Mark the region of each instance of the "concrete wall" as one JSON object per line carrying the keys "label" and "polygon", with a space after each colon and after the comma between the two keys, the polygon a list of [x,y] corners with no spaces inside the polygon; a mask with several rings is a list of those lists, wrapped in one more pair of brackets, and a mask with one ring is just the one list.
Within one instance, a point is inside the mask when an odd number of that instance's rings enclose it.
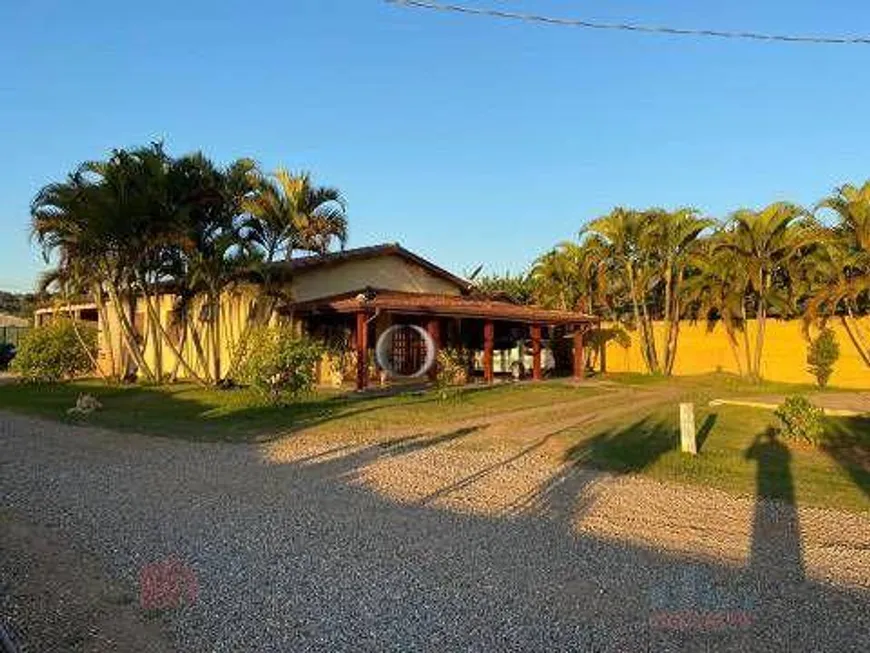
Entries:
{"label": "concrete wall", "polygon": [[369,259],[351,260],[307,270],[303,269],[294,273],[292,291],[294,299],[299,302],[350,292],[369,286],[374,288],[417,293],[429,293],[458,295],[461,291],[456,285],[424,268],[397,255],[389,255]]}
{"label": "concrete wall", "polygon": [[[765,379],[779,382],[813,384],[816,380],[807,370],[806,360],[808,344],[802,332],[801,321],[769,320],[767,324],[761,374]],[[705,322],[694,323],[682,322],[674,373],[678,375],[694,375],[720,371],[737,373],[738,369],[723,326],[719,323],[711,332]],[[835,365],[830,385],[847,388],[870,389],[870,368],[865,365],[842,326],[834,321],[829,325],[835,332],[840,348],[840,358]],[[638,332],[628,332],[632,344],[625,349],[614,341],[609,342],[606,349],[607,372],[646,372],[638,342]],[[664,324],[656,324],[657,343],[661,346],[664,339]],[[866,332],[870,332],[870,318],[864,318],[862,324]],[[754,339],[755,323],[750,320],[749,329],[750,337]]]}

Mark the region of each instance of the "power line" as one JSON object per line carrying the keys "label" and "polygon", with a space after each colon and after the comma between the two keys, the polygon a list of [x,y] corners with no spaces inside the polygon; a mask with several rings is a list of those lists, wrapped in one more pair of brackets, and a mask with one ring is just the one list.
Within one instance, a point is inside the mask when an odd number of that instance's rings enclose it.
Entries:
{"label": "power line", "polygon": [[851,37],[847,36],[825,36],[791,35],[704,29],[693,29],[626,23],[606,23],[570,18],[564,18],[444,3],[427,0],[384,0],[385,2],[409,8],[422,9],[543,24],[601,30],[613,30],[681,36],[690,36],[763,41],[814,44],[870,45],[870,36]]}

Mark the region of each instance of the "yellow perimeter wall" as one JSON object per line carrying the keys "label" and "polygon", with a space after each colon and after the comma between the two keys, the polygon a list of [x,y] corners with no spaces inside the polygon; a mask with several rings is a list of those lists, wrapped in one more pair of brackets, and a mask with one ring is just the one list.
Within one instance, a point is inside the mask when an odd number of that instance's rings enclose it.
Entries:
{"label": "yellow perimeter wall", "polygon": [[[762,375],[768,381],[813,384],[816,380],[807,370],[806,360],[808,344],[802,332],[802,323],[798,320],[788,321],[768,320],[763,352]],[[737,373],[738,369],[723,326],[718,323],[711,332],[705,322],[682,322],[674,373],[678,375],[696,375],[719,371]],[[829,325],[835,332],[840,348],[840,357],[835,366],[830,385],[847,388],[870,389],[870,369],[863,362],[842,326],[833,322]],[[606,347],[606,371],[646,373],[638,342],[638,333],[630,331],[631,345],[625,349],[613,340]],[[664,340],[664,324],[655,324],[658,347]],[[754,339],[756,324],[749,321],[750,337]],[[864,318],[862,324],[863,329],[870,329],[870,318]]]}

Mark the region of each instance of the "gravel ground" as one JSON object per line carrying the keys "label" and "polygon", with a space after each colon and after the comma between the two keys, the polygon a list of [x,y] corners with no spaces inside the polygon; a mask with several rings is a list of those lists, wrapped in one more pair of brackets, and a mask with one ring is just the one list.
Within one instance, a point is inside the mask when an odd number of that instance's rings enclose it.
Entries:
{"label": "gravel ground", "polygon": [[[302,459],[274,460],[256,446],[196,444],[64,426],[0,413],[0,497],[4,514],[68,544],[67,556],[87,556],[123,591],[137,597],[141,570],[170,558],[196,578],[196,599],[181,607],[136,617],[149,628],[130,627],[113,642],[66,650],[158,650],[155,641],[163,637],[178,651],[400,650],[781,651],[865,651],[870,649],[870,591],[859,586],[818,581],[805,573],[794,510],[761,503],[754,510],[756,524],[746,561],[704,558],[577,528],[565,515],[592,479],[577,471],[554,478],[532,503],[536,508],[493,515],[452,510],[431,501],[406,502],[368,487],[365,470],[456,441],[466,432],[411,436],[399,442],[362,445]],[[0,555],[6,606],[14,604],[21,567],[40,563],[18,553],[5,537]],[[59,650],[33,614],[17,625],[30,651]],[[393,474],[424,475],[419,466],[392,466]],[[630,494],[619,495],[623,514],[635,505]],[[870,542],[853,542],[855,552],[870,547]],[[93,566],[82,565],[78,572],[91,577]],[[708,518],[722,519],[713,503]],[[654,486],[643,484],[643,493],[655,493]]]}

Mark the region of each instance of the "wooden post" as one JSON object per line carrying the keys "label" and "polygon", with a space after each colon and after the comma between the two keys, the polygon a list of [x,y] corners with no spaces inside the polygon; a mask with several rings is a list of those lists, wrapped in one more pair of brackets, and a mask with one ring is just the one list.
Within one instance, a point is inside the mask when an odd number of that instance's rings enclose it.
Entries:
{"label": "wooden post", "polygon": [[681,452],[689,453],[693,455],[697,455],[697,446],[693,405],[692,403],[680,403],[680,410],[681,448]]}
{"label": "wooden post", "polygon": [[492,320],[486,320],[484,324],[484,354],[483,358],[484,370],[484,381],[487,383],[492,383],[494,379],[493,367],[494,345],[494,324]]}
{"label": "wooden post", "polygon": [[575,379],[582,380],[585,376],[585,362],[583,337],[584,333],[581,326],[577,325],[573,334],[574,348],[573,370]]}
{"label": "wooden post", "polygon": [[427,323],[427,331],[435,346],[435,353],[436,357],[435,362],[429,370],[428,372],[428,376],[431,381],[436,381],[438,371],[437,356],[441,348],[440,329],[440,321],[436,318],[430,318]]}
{"label": "wooden post", "polygon": [[357,368],[356,389],[359,391],[366,389],[368,379],[367,350],[367,333],[368,329],[367,316],[363,310],[356,313],[356,338]]}
{"label": "wooden post", "polygon": [[542,378],[541,349],[541,326],[537,324],[532,324],[530,330],[532,346],[532,355],[533,359],[532,372],[532,379],[539,382]]}

